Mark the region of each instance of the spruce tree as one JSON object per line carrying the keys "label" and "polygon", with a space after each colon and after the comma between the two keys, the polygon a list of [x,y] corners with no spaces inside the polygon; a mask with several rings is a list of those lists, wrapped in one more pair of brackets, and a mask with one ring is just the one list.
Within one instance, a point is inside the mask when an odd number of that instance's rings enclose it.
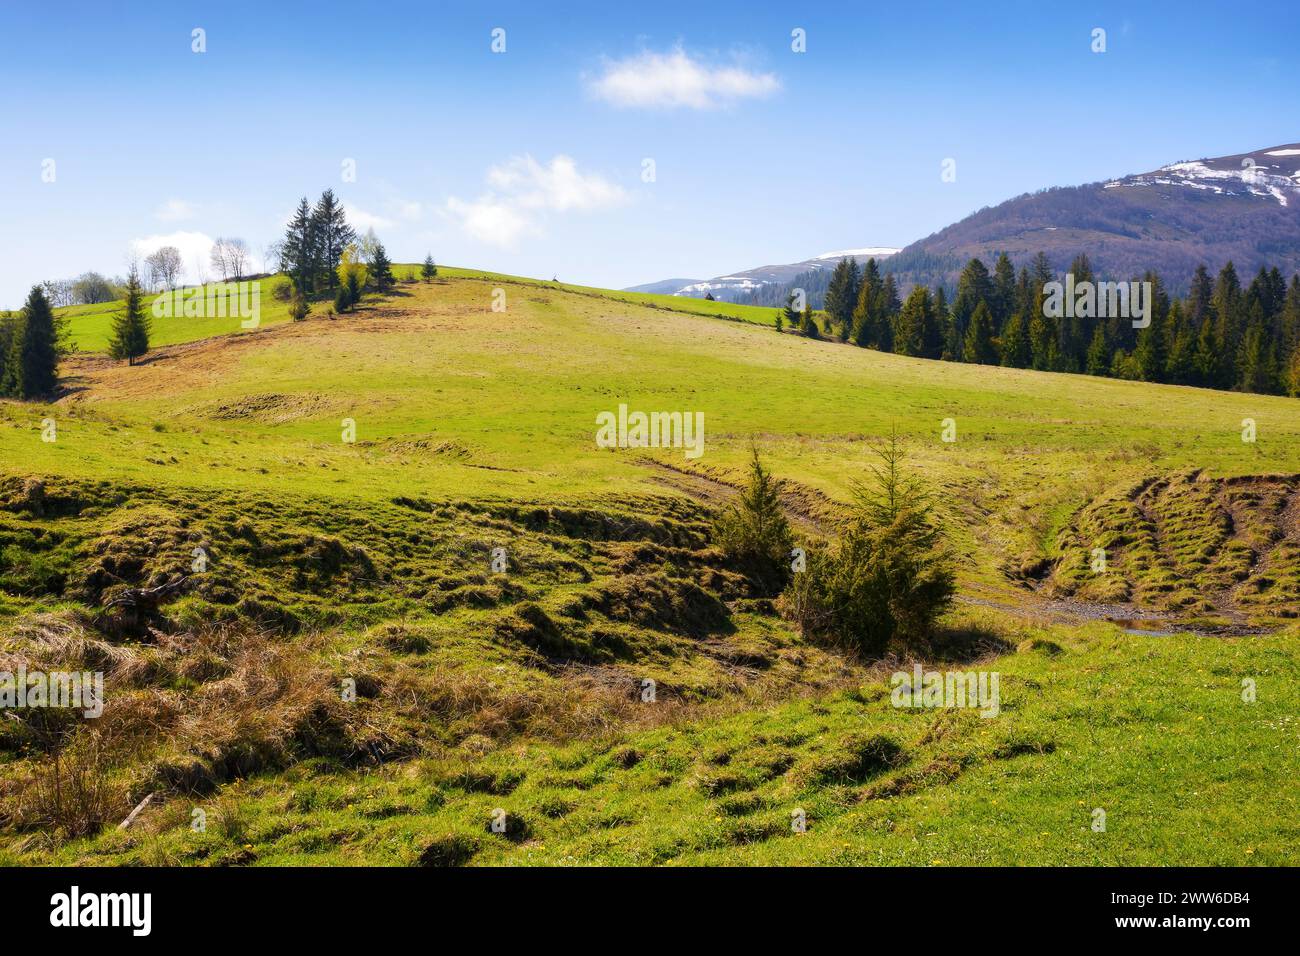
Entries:
{"label": "spruce tree", "polygon": [[59,355],[58,326],[51,308],[40,284],[31,289],[25,304],[21,320],[15,329],[11,349],[9,375],[14,396],[23,399],[46,397],[52,394],[57,384],[57,370]]}
{"label": "spruce tree", "polygon": [[431,254],[429,254],[424,261],[421,272],[423,278],[427,283],[437,276],[437,267]]}
{"label": "spruce tree", "polygon": [[1049,316],[1044,315],[1041,309],[1033,314],[1029,324],[1030,343],[1032,356],[1031,363],[1032,368],[1042,371],[1056,370],[1058,356],[1055,323]]}
{"label": "spruce tree", "polygon": [[947,295],[944,287],[941,282],[935,287],[932,298],[936,323],[938,330],[938,345],[933,357],[941,359],[951,359],[948,349],[951,329],[951,312],[948,306]]}
{"label": "spruce tree", "polygon": [[1055,279],[1055,271],[1045,253],[1039,251],[1032,261],[1029,271],[1031,292],[1036,297],[1045,295],[1044,286]]}
{"label": "spruce tree", "polygon": [[10,359],[18,321],[18,317],[9,311],[0,315],[0,397],[12,397],[14,393],[14,385],[11,379],[12,366]]}
{"label": "spruce tree", "polygon": [[1195,346],[1195,338],[1184,310],[1180,302],[1176,301],[1171,304],[1166,321],[1166,352],[1164,381],[1175,384],[1189,384],[1193,376],[1193,365]]}
{"label": "spruce tree", "polygon": [[935,289],[930,298],[930,306],[925,317],[925,323],[922,332],[921,356],[930,359],[939,359],[943,352],[947,318],[947,308],[945,295],[941,285]]}
{"label": "spruce tree", "polygon": [[964,360],[969,363],[991,365],[998,363],[998,355],[993,340],[992,320],[988,305],[981,301],[972,315],[964,346]]}
{"label": "spruce tree", "polygon": [[383,292],[393,283],[393,275],[391,269],[391,263],[387,256],[386,251],[382,243],[376,243],[369,267],[370,278],[374,281],[377,291]]}
{"label": "spruce tree", "polygon": [[816,339],[821,337],[811,309],[810,305],[805,304],[805,307],[801,315],[800,326],[800,330],[804,336]]}
{"label": "spruce tree", "polygon": [[356,238],[355,232],[347,222],[344,208],[331,189],[325,189],[310,215],[310,231],[314,240],[315,250],[312,265],[319,278],[323,279],[328,289],[334,290],[337,280],[337,269],[344,251]]}
{"label": "spruce tree", "polygon": [[1219,333],[1219,323],[1211,319],[1204,322],[1198,335],[1193,361],[1193,384],[1214,388],[1220,387],[1225,374],[1224,369],[1223,346]]}
{"label": "spruce tree", "polygon": [[885,274],[881,282],[880,305],[882,314],[886,317],[893,318],[901,309],[901,300],[898,293],[897,282],[893,274]]}
{"label": "spruce tree", "polygon": [[109,345],[109,356],[116,360],[126,359],[129,365],[134,365],[134,361],[148,352],[151,323],[143,305],[143,293],[136,268],[132,266],[129,272],[124,297],[124,308],[113,320]]}
{"label": "spruce tree", "polygon": [[1103,326],[1098,323],[1086,355],[1085,370],[1087,374],[1097,376],[1106,376],[1110,374],[1112,365],[1112,355]]}
{"label": "spruce tree", "polygon": [[[1072,317],[1064,313],[1059,319],[1058,339],[1063,367],[1073,370],[1082,369],[1086,362],[1086,353],[1092,336],[1089,324],[1094,320],[1076,315]],[[1093,282],[1095,278],[1088,256],[1081,253],[1072,261],[1068,273],[1073,274],[1076,287],[1085,282]]]}
{"label": "spruce tree", "polygon": [[838,332],[843,340],[847,340],[850,334],[853,313],[859,291],[860,275],[856,260],[845,256],[836,266],[830,278],[824,302],[824,307],[830,327]]}
{"label": "spruce tree", "polygon": [[892,274],[884,275],[877,307],[878,321],[878,346],[881,351],[894,351],[893,336],[894,324],[901,310],[901,304],[897,291],[896,280]]}
{"label": "spruce tree", "polygon": [[1225,347],[1232,351],[1236,349],[1245,330],[1242,321],[1242,294],[1239,280],[1233,262],[1228,261],[1218,275],[1212,299],[1212,304],[1219,327],[1219,335]]}
{"label": "spruce tree", "polygon": [[893,341],[894,351],[898,354],[912,356],[920,356],[923,351],[926,326],[933,324],[932,304],[929,290],[925,286],[917,284],[911,291],[899,314]]}
{"label": "spruce tree", "polygon": [[777,330],[781,332],[783,324],[788,326],[793,330],[799,330],[801,323],[800,314],[794,305],[796,298],[795,293],[790,293],[787,298],[787,301],[783,311],[778,313],[778,319]]}
{"label": "spruce tree", "polygon": [[1006,252],[1000,254],[996,260],[993,278],[993,295],[990,304],[994,326],[995,335],[1003,335],[1007,324],[1016,308],[1016,278],[1014,268]]}
{"label": "spruce tree", "polygon": [[751,449],[748,483],[730,504],[718,515],[714,524],[714,541],[748,579],[758,594],[773,597],[782,590],[789,578],[790,570],[788,560],[794,541],[780,498],[780,484],[762,464],[757,447]]}
{"label": "spruce tree", "polygon": [[1300,273],[1293,276],[1285,296],[1280,319],[1280,336],[1283,353],[1289,357],[1300,343]]}
{"label": "spruce tree", "polygon": [[1274,354],[1266,336],[1262,322],[1254,321],[1250,325],[1243,337],[1240,359],[1238,363],[1239,375],[1238,384],[1242,391],[1267,394],[1275,391],[1277,377]]}
{"label": "spruce tree", "polygon": [[1150,323],[1138,332],[1137,343],[1133,357],[1143,381],[1152,382],[1161,382],[1165,380],[1165,372],[1167,361],[1167,338],[1165,326],[1166,317],[1157,303],[1153,301],[1150,305]]}
{"label": "spruce tree", "polygon": [[1268,307],[1267,316],[1271,323],[1278,318],[1284,308],[1287,291],[1287,285],[1279,269],[1275,266],[1270,269],[1263,284]]}
{"label": "spruce tree", "polygon": [[315,288],[315,281],[318,270],[318,243],[312,209],[306,197],[303,196],[287,229],[282,245],[282,260],[285,270],[294,280],[300,293],[307,294]]}
{"label": "spruce tree", "polygon": [[[877,347],[879,339],[875,310],[876,300],[879,294],[879,286],[869,273],[861,283],[856,303],[851,316],[852,338],[855,344],[862,347]],[[874,268],[874,260],[870,260],[868,266]]]}
{"label": "spruce tree", "polygon": [[878,295],[883,286],[883,279],[877,261],[873,257],[868,259],[862,270],[859,285],[859,299],[861,295],[861,290],[867,286],[871,287],[873,296]]}
{"label": "spruce tree", "polygon": [[1300,344],[1291,353],[1287,366],[1285,380],[1286,394],[1292,397],[1300,397]]}
{"label": "spruce tree", "polygon": [[1032,354],[1030,342],[1029,325],[1023,313],[1017,312],[1009,319],[1002,343],[1002,364],[1009,367],[1028,368],[1032,361]]}
{"label": "spruce tree", "polygon": [[968,328],[976,308],[982,303],[988,307],[993,298],[993,284],[987,269],[979,258],[972,258],[963,269],[958,279],[957,292],[951,307],[952,325],[947,349],[957,361],[963,360]]}
{"label": "spruce tree", "polygon": [[1027,319],[1031,315],[1034,302],[1034,295],[1032,289],[1032,282],[1028,269],[1022,266],[1017,282],[1015,303],[1013,312],[1018,312]]}
{"label": "spruce tree", "polygon": [[1202,325],[1210,316],[1212,309],[1213,284],[1204,265],[1197,265],[1190,286],[1190,292],[1188,298],[1188,318],[1194,332],[1199,333]]}
{"label": "spruce tree", "polygon": [[848,341],[852,327],[852,312],[858,298],[862,279],[861,270],[855,257],[849,259],[849,269],[846,307],[842,315],[837,317],[838,333],[841,341]]}

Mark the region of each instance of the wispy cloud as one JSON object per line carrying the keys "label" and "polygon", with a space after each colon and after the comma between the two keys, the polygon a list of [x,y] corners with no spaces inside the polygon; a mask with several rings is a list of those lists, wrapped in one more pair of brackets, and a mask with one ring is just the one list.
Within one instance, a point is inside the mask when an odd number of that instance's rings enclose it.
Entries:
{"label": "wispy cloud", "polygon": [[424,216],[424,205],[418,201],[398,199],[386,200],[386,207],[392,211],[398,218],[411,222],[418,222]]}
{"label": "wispy cloud", "polygon": [[379,230],[392,227],[395,223],[391,219],[369,212],[354,205],[345,204],[345,213],[349,224],[361,232],[371,228]]}
{"label": "wispy cloud", "polygon": [[156,219],[166,222],[173,222],[186,220],[192,218],[197,210],[193,204],[184,200],[172,198],[162,204],[154,213]]}
{"label": "wispy cloud", "polygon": [[485,177],[491,190],[472,202],[451,196],[443,208],[444,213],[457,222],[467,234],[481,241],[509,248],[525,236],[540,234],[542,221],[547,213],[588,212],[618,206],[627,200],[626,192],[619,186],[596,174],[585,174],[579,171],[574,160],[566,155],[557,155],[547,164],[540,163],[530,155],[522,155],[490,169]]}
{"label": "wispy cloud", "polygon": [[606,60],[602,74],[589,80],[588,89],[596,97],[617,107],[632,108],[673,108],[712,109],[731,104],[739,100],[767,97],[781,88],[776,74],[753,72],[736,63],[715,65],[678,47],[667,53],[645,52],[619,60]]}
{"label": "wispy cloud", "polygon": [[446,212],[457,221],[466,233],[479,241],[503,247],[513,247],[521,237],[541,231],[533,221],[508,202],[487,197],[467,202],[451,196],[445,206]]}

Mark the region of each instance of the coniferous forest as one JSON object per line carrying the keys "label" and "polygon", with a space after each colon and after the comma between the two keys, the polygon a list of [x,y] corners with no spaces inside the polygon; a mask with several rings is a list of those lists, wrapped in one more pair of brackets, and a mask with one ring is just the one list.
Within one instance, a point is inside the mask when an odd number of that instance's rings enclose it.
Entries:
{"label": "coniferous forest", "polygon": [[[873,349],[926,358],[1300,397],[1300,275],[1292,276],[1289,285],[1277,267],[1261,270],[1245,285],[1230,261],[1213,277],[1203,265],[1196,269],[1184,299],[1169,295],[1160,276],[1150,270],[1139,279],[1152,285],[1149,325],[1136,329],[1131,318],[1052,317],[1044,306],[1047,284],[1062,280],[1042,253],[1017,273],[1007,255],[999,255],[991,272],[979,258],[972,258],[961,272],[952,301],[942,287],[916,286],[903,298],[893,275],[884,273],[873,258],[861,266],[852,258],[841,259],[828,279],[820,321],[789,322],[790,306],[778,314],[777,326]],[[1086,255],[1077,256],[1068,270],[1076,284],[1098,281]]]}

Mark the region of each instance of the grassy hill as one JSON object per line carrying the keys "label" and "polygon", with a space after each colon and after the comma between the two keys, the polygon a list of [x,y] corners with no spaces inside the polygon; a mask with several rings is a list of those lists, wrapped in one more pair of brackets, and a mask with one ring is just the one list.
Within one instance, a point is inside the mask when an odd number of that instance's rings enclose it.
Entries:
{"label": "grassy hill", "polygon": [[[483,281],[561,290],[669,310],[772,326],[775,309],[667,295],[609,290],[500,274],[479,270],[440,266],[439,273],[442,278],[478,279]],[[211,293],[225,315],[206,317],[187,317],[178,314],[152,318],[152,309],[157,296],[148,296],[146,303],[152,321],[151,344],[156,347],[183,343],[247,330],[236,313],[238,305],[220,283],[201,287],[205,296]],[[122,301],[59,308],[55,312],[68,323],[71,344],[79,351],[100,353],[107,350],[114,316],[121,311]],[[270,281],[262,280],[258,328],[272,327],[290,320],[287,302],[275,300],[270,293]],[[420,266],[395,265],[393,273],[400,278],[417,275]],[[315,307],[321,311],[329,308],[328,300],[322,296],[316,298]],[[185,287],[181,295],[189,295],[195,287]]]}
{"label": "grassy hill", "polygon": [[[1278,479],[1245,495],[1226,478],[1300,473],[1294,400],[913,359],[775,333],[770,309],[584,288],[442,267],[437,282],[404,284],[346,316],[269,317],[248,333],[175,321],[154,336],[166,344],[133,369],[102,357],[103,308],[68,315],[83,352],[66,362],[67,395],[47,406],[0,402],[0,656],[32,666],[105,669],[110,693],[104,715],[64,758],[105,781],[97,806],[55,835],[38,782],[49,767],[48,729],[10,721],[0,737],[0,825],[10,840],[5,862],[481,862],[1294,863],[1296,689],[1294,479]],[[709,539],[709,515],[733,493],[752,442],[786,484],[786,505],[802,537],[831,532],[876,439],[895,430],[935,496],[958,554],[962,601],[931,664],[1002,672],[1003,715],[891,708],[886,667],[804,642],[767,604],[750,600]],[[596,415],[629,408],[704,413],[706,450],[597,448]],[[128,619],[110,609],[125,589],[155,586],[188,568],[197,547],[211,565],[153,619]],[[1118,584],[1093,594],[1076,567],[1104,535]],[[1217,589],[1206,607],[1171,599],[1167,580],[1199,575]],[[1134,616],[1163,621],[1131,634],[1103,620],[1132,600]],[[129,832],[111,826],[149,792],[160,796]],[[1150,525],[1148,538],[1128,534],[1128,507]],[[808,833],[790,833],[792,810],[807,811]],[[487,825],[497,807],[512,821],[503,835]],[[1104,834],[1089,828],[1096,807],[1113,821]],[[1242,678],[1258,682],[1258,701],[1242,702]],[[653,706],[637,694],[646,678],[659,688]],[[507,572],[492,571],[492,549],[505,548]],[[941,441],[942,420],[955,419],[956,442]],[[189,827],[196,807],[210,820],[203,834]],[[1242,442],[1244,418],[1255,420],[1258,440]],[[44,419],[55,421],[57,441],[41,441]]]}

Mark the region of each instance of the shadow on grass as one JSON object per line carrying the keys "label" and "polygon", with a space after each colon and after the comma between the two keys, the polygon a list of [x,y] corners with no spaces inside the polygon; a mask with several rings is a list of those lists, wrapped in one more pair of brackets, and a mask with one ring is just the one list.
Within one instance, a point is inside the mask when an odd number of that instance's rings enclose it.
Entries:
{"label": "shadow on grass", "polygon": [[931,642],[931,658],[937,663],[965,664],[989,657],[1007,653],[1016,648],[1014,644],[992,628],[977,624],[957,626],[937,627]]}

